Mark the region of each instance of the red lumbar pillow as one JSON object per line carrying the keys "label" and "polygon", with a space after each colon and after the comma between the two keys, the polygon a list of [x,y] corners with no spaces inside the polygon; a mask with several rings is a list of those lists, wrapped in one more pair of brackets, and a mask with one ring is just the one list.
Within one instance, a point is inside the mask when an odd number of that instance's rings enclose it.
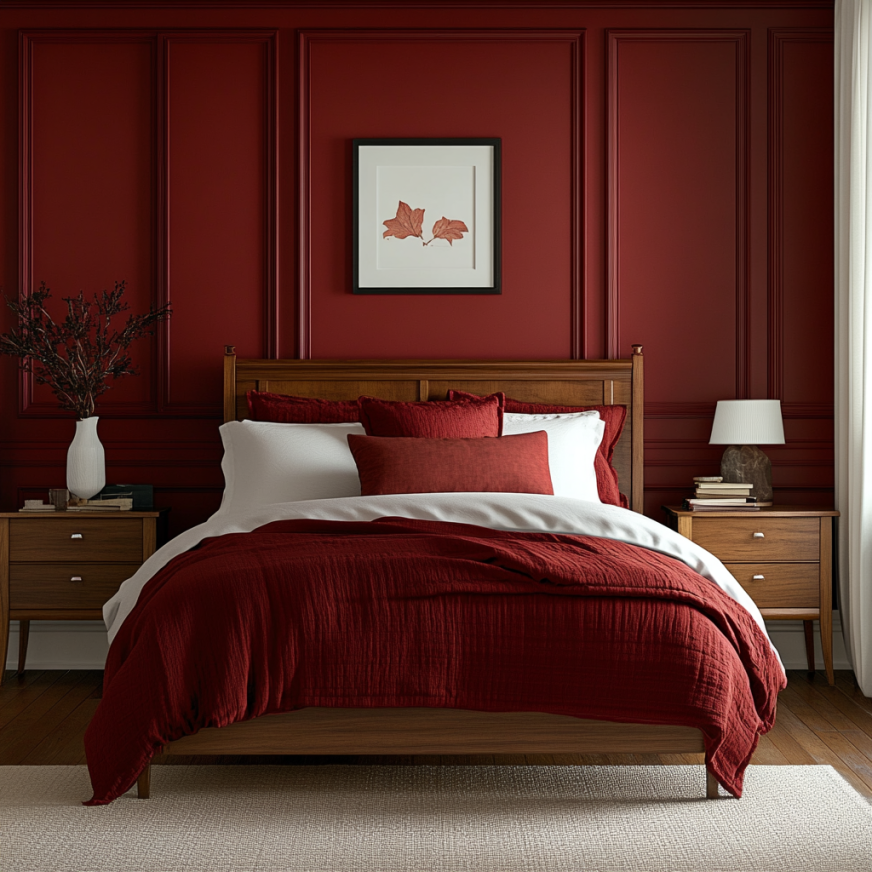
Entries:
{"label": "red lumbar pillow", "polygon": [[539,432],[501,437],[435,439],[416,437],[382,438],[349,434],[347,439],[359,473],[362,495],[414,493],[477,492],[534,493],[549,495],[553,493],[548,461],[547,433]]}
{"label": "red lumbar pillow", "polygon": [[[494,394],[493,396],[503,400],[503,409],[505,413],[516,414],[566,414],[591,411],[597,411],[604,423],[605,427],[601,444],[594,461],[598,492],[601,502],[626,508],[630,505],[627,497],[620,493],[617,473],[612,464],[614,449],[621,435],[627,416],[626,406],[618,405],[569,406],[523,402],[506,397],[502,394]],[[448,395],[449,400],[454,400],[474,398],[478,395],[459,390],[449,390]]]}
{"label": "red lumbar pillow", "polygon": [[359,398],[360,408],[360,420],[367,435],[385,437],[464,438],[495,437],[501,435],[502,413],[502,400],[497,394],[485,398],[472,396],[452,401],[438,402],[403,402],[389,401],[363,396]]}
{"label": "red lumbar pillow", "polygon": [[279,423],[307,423],[311,424],[354,423],[360,421],[360,408],[357,400],[347,401],[334,401],[317,398],[302,397],[251,390],[246,393],[251,420]]}

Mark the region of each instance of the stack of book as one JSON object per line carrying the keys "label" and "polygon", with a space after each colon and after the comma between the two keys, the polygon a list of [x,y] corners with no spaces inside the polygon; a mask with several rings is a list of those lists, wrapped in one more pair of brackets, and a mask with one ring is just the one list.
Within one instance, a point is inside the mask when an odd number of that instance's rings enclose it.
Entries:
{"label": "stack of book", "polygon": [[752,496],[753,485],[749,483],[723,482],[722,477],[694,477],[694,496],[685,500],[685,508],[694,511],[759,511],[759,507],[756,503],[756,497]]}
{"label": "stack of book", "polygon": [[133,501],[132,497],[117,497],[119,498],[94,499],[84,500],[73,498],[67,506],[67,511],[80,512],[123,511],[128,511],[132,509]]}
{"label": "stack of book", "polygon": [[31,513],[38,513],[55,512],[55,506],[50,503],[45,503],[41,500],[25,500],[24,507],[19,509],[18,512]]}

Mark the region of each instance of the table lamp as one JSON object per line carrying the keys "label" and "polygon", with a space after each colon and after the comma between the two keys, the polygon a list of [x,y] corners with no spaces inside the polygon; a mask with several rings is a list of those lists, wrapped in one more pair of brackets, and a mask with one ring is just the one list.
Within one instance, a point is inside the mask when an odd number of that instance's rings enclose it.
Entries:
{"label": "table lamp", "polygon": [[780,400],[724,400],[717,403],[709,444],[727,445],[721,461],[721,475],[725,482],[741,482],[753,484],[752,496],[756,497],[758,505],[772,505],[773,496],[770,459],[757,446],[761,444],[785,444]]}

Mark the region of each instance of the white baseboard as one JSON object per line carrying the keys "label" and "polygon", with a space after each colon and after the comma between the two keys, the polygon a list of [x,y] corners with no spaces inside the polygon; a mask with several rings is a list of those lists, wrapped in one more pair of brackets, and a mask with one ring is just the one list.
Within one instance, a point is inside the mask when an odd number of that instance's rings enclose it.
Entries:
{"label": "white baseboard", "polygon": [[[31,623],[27,662],[28,669],[103,669],[108,649],[106,633],[103,622],[67,621],[45,622],[35,621]],[[766,624],[772,641],[779,652],[786,669],[802,669],[806,667],[806,659],[803,626],[801,621],[771,621]],[[847,656],[838,611],[834,615],[833,642],[834,668],[839,669],[850,669]],[[17,669],[18,635],[18,623],[12,621],[6,668]],[[823,666],[819,635],[815,631],[816,662],[819,669]]]}
{"label": "white baseboard", "polygon": [[[67,669],[88,670],[104,668],[108,647],[106,630],[102,621],[31,621],[26,664],[27,669]],[[13,621],[10,628],[10,640],[7,655],[7,669],[17,669],[19,635],[17,622]]]}
{"label": "white baseboard", "polygon": [[[786,669],[804,669],[807,665],[803,623],[799,621],[767,621],[766,626],[773,644],[778,651]],[[835,611],[833,615],[833,667],[838,670],[851,668],[846,649],[839,612]],[[823,669],[823,660],[817,621],[815,623],[815,658],[817,669]]]}

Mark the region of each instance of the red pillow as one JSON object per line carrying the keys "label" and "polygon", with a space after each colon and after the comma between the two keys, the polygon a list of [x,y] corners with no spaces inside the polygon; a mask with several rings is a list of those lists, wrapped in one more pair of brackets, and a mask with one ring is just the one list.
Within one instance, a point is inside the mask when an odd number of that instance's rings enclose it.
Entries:
{"label": "red pillow", "polygon": [[347,435],[348,443],[358,468],[362,495],[413,493],[472,492],[497,492],[553,494],[548,458],[547,434],[543,431],[500,437],[446,439],[413,437],[387,438]]}
{"label": "red pillow", "polygon": [[[595,459],[595,472],[600,500],[604,503],[629,508],[629,502],[626,496],[620,493],[618,475],[612,464],[614,449],[621,435],[627,416],[626,406],[619,405],[570,406],[522,402],[506,397],[502,394],[495,394],[496,397],[504,397],[504,412],[522,414],[564,414],[591,411],[597,411],[604,423],[604,435]],[[478,395],[458,390],[449,390],[448,395],[449,400],[475,397]]]}
{"label": "red pillow", "polygon": [[246,393],[251,420],[284,423],[357,423],[360,419],[360,410],[358,401],[333,401],[317,398],[300,397],[251,390]]}
{"label": "red pillow", "polygon": [[449,402],[403,402],[389,401],[363,396],[359,398],[360,408],[360,420],[368,436],[391,437],[460,438],[498,437],[502,430],[502,403],[499,397],[494,396],[483,398],[474,396]]}

